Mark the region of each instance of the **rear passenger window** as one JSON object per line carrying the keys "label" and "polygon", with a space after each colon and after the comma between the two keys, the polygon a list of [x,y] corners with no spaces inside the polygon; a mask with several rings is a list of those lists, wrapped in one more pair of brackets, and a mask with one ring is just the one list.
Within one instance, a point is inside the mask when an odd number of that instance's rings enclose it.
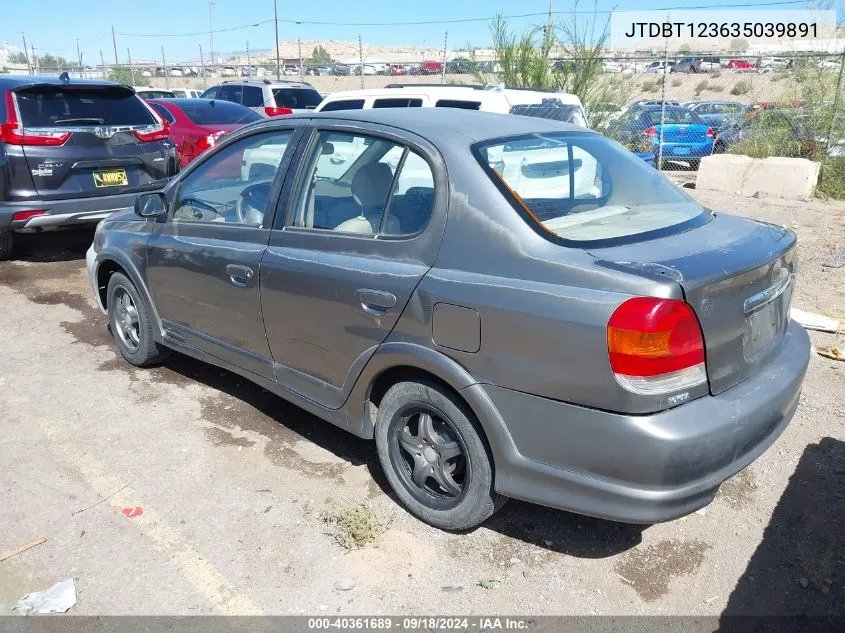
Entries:
{"label": "rear passenger window", "polygon": [[330,102],[320,109],[322,111],[336,111],[358,109],[363,109],[364,103],[364,99],[354,99],[350,100],[345,100]]}
{"label": "rear passenger window", "polygon": [[208,99],[215,99],[217,95],[218,89],[217,85],[214,87],[210,88],[201,94],[199,98]]}
{"label": "rear passenger window", "polygon": [[241,103],[242,97],[242,89],[240,86],[228,85],[224,85],[219,88],[218,98],[224,100],[231,101],[237,103]]}
{"label": "rear passenger window", "polygon": [[413,151],[408,150],[395,181],[394,187],[387,214],[387,220],[381,233],[385,235],[411,235],[419,232],[427,225],[432,213],[434,202],[434,181],[431,169],[427,161]]}
{"label": "rear passenger window", "polygon": [[442,99],[436,102],[435,107],[443,107],[464,109],[475,110],[479,110],[481,103],[479,102],[458,100],[446,99]]}
{"label": "rear passenger window", "polygon": [[261,88],[256,86],[245,86],[243,89],[243,105],[249,107],[261,107],[264,101],[263,96],[263,92]]}
{"label": "rear passenger window", "polygon": [[422,107],[422,98],[385,98],[375,100],[373,104],[373,108],[390,108],[413,107]]}

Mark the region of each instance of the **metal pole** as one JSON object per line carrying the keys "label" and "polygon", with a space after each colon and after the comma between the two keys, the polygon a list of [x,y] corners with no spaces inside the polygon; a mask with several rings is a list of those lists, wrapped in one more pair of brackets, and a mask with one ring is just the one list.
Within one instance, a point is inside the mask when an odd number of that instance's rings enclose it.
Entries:
{"label": "metal pole", "polygon": [[446,61],[447,53],[447,49],[448,31],[446,31],[444,37],[444,42],[442,58],[441,77],[441,84],[445,83]]}
{"label": "metal pole", "polygon": [[303,80],[303,64],[302,53],[301,38],[298,38],[298,46],[299,68],[299,79],[301,83]]}
{"label": "metal pole", "polygon": [[105,81],[106,77],[106,69],[104,61],[103,54],[102,50],[100,49],[99,53],[100,53],[102,72],[102,77]]}
{"label": "metal pole", "polygon": [[364,89],[364,70],[362,40],[360,33],[358,37],[359,51],[359,57],[360,65],[359,67],[361,88]]}
{"label": "metal pole", "polygon": [[281,75],[281,65],[280,61],[278,21],[277,0],[274,0],[274,17],[275,37],[276,59],[276,79],[280,81]]}
{"label": "metal pole", "polygon": [[213,41],[212,11],[213,4],[214,4],[213,0],[209,0],[208,4],[209,6],[209,50],[212,67],[214,64],[214,55],[213,50],[214,46]]}
{"label": "metal pole", "polygon": [[203,82],[203,87],[206,88],[207,86],[206,70],[205,68],[203,52],[202,46],[203,45],[199,44],[200,59],[201,63],[200,71],[202,76]]}
{"label": "metal pole", "polygon": [[247,65],[248,66],[250,75],[252,74],[251,61],[250,56],[249,43],[247,40],[246,45],[246,47]]}
{"label": "metal pole", "polygon": [[32,76],[32,67],[30,63],[30,59],[28,51],[27,46],[25,35],[22,31],[21,33],[23,44],[23,50],[27,66],[28,74]]}
{"label": "metal pole", "polygon": [[78,57],[79,70],[81,79],[83,76],[82,55],[79,46],[79,39],[76,39],[76,46]]}
{"label": "metal pole", "polygon": [[127,48],[127,54],[131,80],[133,87],[135,84],[135,78],[133,65],[129,48]]}
{"label": "metal pole", "polygon": [[165,83],[166,89],[170,90],[169,89],[169,71],[168,69],[163,46],[161,48],[163,64],[164,68]]}
{"label": "metal pole", "polygon": [[657,161],[657,169],[662,171],[663,141],[664,137],[666,97],[666,83],[668,60],[668,38],[665,39],[664,56],[664,65],[662,77],[661,104],[661,112],[659,138]]}
{"label": "metal pole", "polygon": [[111,29],[113,42],[114,56],[115,62],[115,66],[119,65],[118,55],[116,41],[114,26],[112,25]]}
{"label": "metal pole", "polygon": [[31,56],[34,73],[38,73],[40,69],[40,64],[38,59],[36,55],[34,45],[30,42]]}
{"label": "metal pole", "polygon": [[842,83],[845,72],[845,48],[841,55],[840,64],[833,104],[831,116],[826,138],[825,149],[826,149],[825,156],[827,153],[833,132],[834,123],[839,106],[843,89]]}

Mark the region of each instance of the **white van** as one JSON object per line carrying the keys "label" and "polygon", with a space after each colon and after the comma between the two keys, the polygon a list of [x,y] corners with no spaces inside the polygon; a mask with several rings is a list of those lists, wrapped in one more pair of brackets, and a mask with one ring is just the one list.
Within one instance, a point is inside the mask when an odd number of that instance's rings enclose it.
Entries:
{"label": "white van", "polygon": [[381,89],[368,89],[336,92],[329,95],[316,107],[316,111],[328,111],[404,107],[450,107],[509,114],[521,106],[542,105],[552,107],[556,105],[569,107],[568,121],[586,128],[586,117],[580,100],[577,96],[563,92],[514,89],[509,89],[498,85],[476,86],[416,84],[393,84]]}

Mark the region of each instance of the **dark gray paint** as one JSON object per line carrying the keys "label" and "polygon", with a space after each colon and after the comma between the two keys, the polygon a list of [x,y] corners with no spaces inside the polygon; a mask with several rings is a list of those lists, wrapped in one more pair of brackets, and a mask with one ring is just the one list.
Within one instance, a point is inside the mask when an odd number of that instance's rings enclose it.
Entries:
{"label": "dark gray paint", "polygon": [[[235,371],[313,413],[364,438],[372,437],[375,410],[368,396],[384,370],[411,366],[439,378],[460,393],[477,416],[490,444],[496,468],[495,489],[506,495],[609,518],[647,522],[672,518],[708,503],[720,483],[757,457],[785,427],[792,415],[809,355],[809,339],[795,324],[755,362],[742,361],[741,325],[734,309],[766,285],[764,276],[780,265],[792,269],[793,233],[756,222],[720,215],[697,229],[644,243],[589,251],[554,244],[537,234],[521,219],[469,155],[474,140],[541,131],[587,132],[554,121],[449,110],[404,109],[335,113],[259,123],[232,135],[224,146],[244,136],[289,125],[338,127],[395,137],[424,155],[432,166],[436,185],[436,208],[427,229],[412,238],[386,239],[284,227],[295,172],[307,145],[305,138],[290,146],[270,201],[265,229],[197,225],[179,247],[167,241],[161,254],[145,246],[151,229],[157,241],[171,229],[166,223],[114,218],[98,234],[88,260],[94,285],[104,285],[99,266],[128,261],[160,324],[180,330],[160,339],[168,346]],[[710,384],[690,391],[688,402],[670,409],[668,396],[641,396],[626,391],[614,380],[607,357],[606,324],[615,307],[633,295],[688,299],[698,311],[705,333]],[[226,265],[254,265],[258,258],[258,280],[241,287],[226,280]],[[201,248],[203,261],[193,263],[178,249],[190,242]],[[190,306],[192,300],[212,304],[217,320]],[[723,319],[706,311],[708,302],[726,315]],[[172,198],[177,182],[165,192]],[[215,151],[198,160],[213,160]]]}

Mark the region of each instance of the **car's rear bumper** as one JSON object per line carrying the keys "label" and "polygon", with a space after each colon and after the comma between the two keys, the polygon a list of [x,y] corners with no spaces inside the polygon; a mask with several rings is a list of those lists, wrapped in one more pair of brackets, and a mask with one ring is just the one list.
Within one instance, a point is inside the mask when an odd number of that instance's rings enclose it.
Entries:
{"label": "car's rear bumper", "polygon": [[[112,213],[132,207],[139,193],[60,200],[36,200],[21,202],[0,202],[0,231],[19,230],[26,230],[78,224],[95,224]],[[15,221],[14,217],[16,213],[31,210],[42,210],[46,212],[28,219]]]}
{"label": "car's rear bumper", "polygon": [[751,463],[775,441],[793,417],[809,360],[810,344],[806,332],[792,321],[779,354],[752,377],[718,396],[707,396],[669,410],[649,415],[628,415],[595,410],[489,385],[474,385],[468,389],[483,389],[505,432],[489,434],[490,422],[485,423],[496,463],[495,489],[504,495],[584,514],[625,522],[650,523],[681,517],[709,503],[722,483]]}

